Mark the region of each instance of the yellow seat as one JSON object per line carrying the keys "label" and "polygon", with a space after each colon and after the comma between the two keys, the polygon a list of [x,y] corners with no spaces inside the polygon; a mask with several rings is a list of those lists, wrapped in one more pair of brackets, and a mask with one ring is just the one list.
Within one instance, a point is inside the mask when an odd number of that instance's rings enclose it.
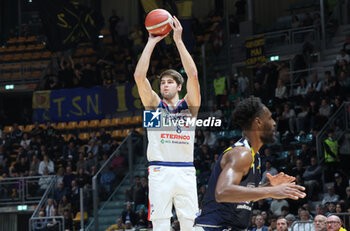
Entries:
{"label": "yellow seat", "polygon": [[77,128],[78,124],[76,121],[70,121],[69,123],[68,121],[67,128],[67,129],[72,130],[76,128]]}
{"label": "yellow seat", "polygon": [[3,130],[4,133],[9,133],[13,132],[13,126],[5,126]]}
{"label": "yellow seat", "polygon": [[11,73],[4,73],[0,75],[1,79],[6,80],[10,80],[11,78]]}
{"label": "yellow seat", "polygon": [[124,125],[130,125],[131,123],[131,119],[132,121],[131,117],[127,116],[129,117],[123,117],[121,123]]}
{"label": "yellow seat", "polygon": [[31,132],[34,127],[34,124],[29,124],[25,126],[24,132],[28,132],[27,133]]}
{"label": "yellow seat", "polygon": [[46,124],[39,124],[39,128],[40,127],[45,130],[46,130],[47,127]]}
{"label": "yellow seat", "polygon": [[30,36],[24,41],[27,42],[36,42],[37,40],[35,36]]}
{"label": "yellow seat", "polygon": [[80,121],[78,124],[77,128],[82,129],[87,127],[88,125],[88,121],[84,120],[85,121]]}
{"label": "yellow seat", "polygon": [[[74,219],[72,220],[75,222],[80,222],[81,220],[81,213],[79,212],[78,211]],[[87,220],[88,217],[87,212],[84,212],[83,216],[84,220]]]}
{"label": "yellow seat", "polygon": [[111,134],[112,138],[121,138],[122,136],[122,131],[120,130],[113,130],[112,135]]}
{"label": "yellow seat", "polygon": [[57,130],[62,130],[66,129],[67,125],[66,122],[59,122],[56,127]]}
{"label": "yellow seat", "polygon": [[62,134],[64,141],[67,142],[71,139],[72,135],[73,134],[67,134],[69,135],[66,134]]}
{"label": "yellow seat", "polygon": [[99,120],[91,120],[88,125],[89,128],[97,128],[99,125]]}
{"label": "yellow seat", "polygon": [[18,128],[22,131],[24,131],[24,126],[22,125],[18,125]]}
{"label": "yellow seat", "polygon": [[131,131],[131,129],[124,129],[122,132],[122,136],[123,138],[127,136]]}
{"label": "yellow seat", "polygon": [[79,135],[79,139],[84,141],[88,140],[90,136],[89,135],[88,133],[80,133]]}
{"label": "yellow seat", "polygon": [[137,127],[139,128],[135,128],[135,131],[139,132],[137,133],[143,134],[143,128],[141,127]]}
{"label": "yellow seat", "polygon": [[131,122],[131,124],[135,125],[140,124],[142,124],[142,116],[133,116]]}
{"label": "yellow seat", "polygon": [[111,122],[111,125],[114,126],[120,126],[121,124],[121,119],[119,118],[113,118]]}
{"label": "yellow seat", "polygon": [[111,120],[109,119],[102,119],[100,123],[100,127],[107,127],[111,126]]}

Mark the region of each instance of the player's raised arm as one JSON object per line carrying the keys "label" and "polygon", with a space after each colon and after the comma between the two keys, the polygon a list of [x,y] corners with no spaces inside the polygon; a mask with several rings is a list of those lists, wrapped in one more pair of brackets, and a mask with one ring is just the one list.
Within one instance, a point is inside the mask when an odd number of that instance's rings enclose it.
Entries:
{"label": "player's raised arm", "polygon": [[178,19],[174,15],[173,20],[174,24],[172,25],[173,33],[173,38],[179,52],[182,64],[186,73],[188,78],[187,81],[187,93],[185,98],[189,105],[192,109],[191,111],[192,115],[196,116],[201,102],[200,88],[198,78],[198,72],[195,64],[191,56],[187,50],[183,42],[182,37],[182,31],[183,29]]}
{"label": "player's raised arm", "polygon": [[304,187],[291,183],[280,184],[276,186],[266,187],[258,187],[254,188],[242,186],[239,185],[243,177],[248,173],[252,163],[253,163],[253,157],[250,150],[245,147],[237,147],[230,150],[222,157],[221,163],[222,171],[218,179],[215,192],[215,198],[217,202],[224,202],[235,203],[247,201],[254,201],[270,197],[277,199],[287,198],[294,199],[304,198],[306,194],[302,192]]}
{"label": "player's raised arm", "polygon": [[167,36],[167,34],[163,36],[154,36],[150,34],[149,35],[148,41],[137,64],[135,69],[134,76],[135,81],[137,85],[139,94],[141,98],[141,100],[143,104],[146,109],[153,109],[157,107],[160,100],[159,96],[153,91],[151,86],[146,76],[149,66],[152,53],[157,43],[165,37]]}

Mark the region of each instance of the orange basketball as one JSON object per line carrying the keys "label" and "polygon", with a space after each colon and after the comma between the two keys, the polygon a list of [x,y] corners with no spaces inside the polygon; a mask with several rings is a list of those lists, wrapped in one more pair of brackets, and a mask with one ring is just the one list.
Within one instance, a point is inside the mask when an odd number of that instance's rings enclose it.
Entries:
{"label": "orange basketball", "polygon": [[147,30],[153,35],[157,36],[161,36],[166,34],[171,31],[172,27],[171,29],[170,23],[172,23],[172,18],[171,14],[167,11],[163,9],[155,9],[148,13],[145,20],[145,25]]}

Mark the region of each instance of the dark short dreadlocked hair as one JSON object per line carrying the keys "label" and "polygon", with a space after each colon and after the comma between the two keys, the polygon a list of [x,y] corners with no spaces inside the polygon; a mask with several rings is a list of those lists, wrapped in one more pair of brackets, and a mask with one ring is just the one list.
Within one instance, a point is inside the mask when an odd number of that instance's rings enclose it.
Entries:
{"label": "dark short dreadlocked hair", "polygon": [[251,128],[252,123],[255,118],[255,117],[259,116],[262,111],[264,106],[261,101],[258,97],[251,96],[239,102],[235,108],[233,114],[233,120],[235,124],[239,126],[242,130],[247,130]]}

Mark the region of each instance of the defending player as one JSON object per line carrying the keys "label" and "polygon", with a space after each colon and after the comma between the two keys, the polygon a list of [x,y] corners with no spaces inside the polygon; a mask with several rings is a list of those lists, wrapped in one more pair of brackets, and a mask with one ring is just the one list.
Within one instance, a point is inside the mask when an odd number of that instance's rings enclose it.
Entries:
{"label": "defending player", "polygon": [[[178,127],[174,130],[148,129],[148,138],[149,142],[148,146],[147,155],[149,163],[149,198],[150,202],[149,215],[149,219],[153,222],[153,231],[161,231],[170,230],[170,221],[172,206],[174,204],[180,225],[182,231],[194,230],[193,225],[198,208],[195,169],[193,163],[194,129],[189,127]],[[167,36],[153,36],[149,34],[148,41],[139,60],[135,70],[134,76],[143,105],[148,110],[152,110],[159,109],[163,115],[171,116],[177,113],[189,113],[193,116],[197,116],[198,111],[201,99],[196,65],[187,50],[182,40],[182,26],[176,17],[173,17],[174,25],[172,25],[173,31],[173,38],[180,55],[181,61],[188,78],[187,83],[188,94],[181,101],[178,94],[184,81],[180,73],[174,70],[167,70],[160,75],[160,92],[163,98],[162,100],[152,89],[150,84],[146,76],[153,50],[157,43]]]}
{"label": "defending player", "polygon": [[275,130],[276,122],[272,119],[270,110],[262,104],[259,98],[255,97],[249,97],[238,104],[234,112],[234,121],[241,126],[243,133],[243,137],[237,142],[226,150],[220,156],[211,174],[208,185],[208,188],[203,200],[201,214],[196,219],[195,223],[198,230],[212,231],[233,230],[233,231],[246,229],[250,223],[252,210],[252,205],[254,201],[269,197],[277,199],[288,198],[295,199],[304,198],[306,194],[301,191],[304,187],[297,185],[293,182],[296,178],[280,173],[274,176],[268,175],[270,186],[264,187],[258,187],[261,177],[259,150],[263,144],[273,143],[275,139]]}

